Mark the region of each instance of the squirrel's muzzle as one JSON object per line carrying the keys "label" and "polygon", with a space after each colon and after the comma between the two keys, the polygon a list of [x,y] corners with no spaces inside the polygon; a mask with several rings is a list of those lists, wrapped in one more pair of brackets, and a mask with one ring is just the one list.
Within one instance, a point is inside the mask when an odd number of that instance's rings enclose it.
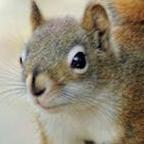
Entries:
{"label": "squirrel's muzzle", "polygon": [[38,73],[39,72],[35,70],[32,72],[31,87],[31,91],[33,95],[33,96],[38,97],[42,95],[46,90],[45,83],[45,78]]}

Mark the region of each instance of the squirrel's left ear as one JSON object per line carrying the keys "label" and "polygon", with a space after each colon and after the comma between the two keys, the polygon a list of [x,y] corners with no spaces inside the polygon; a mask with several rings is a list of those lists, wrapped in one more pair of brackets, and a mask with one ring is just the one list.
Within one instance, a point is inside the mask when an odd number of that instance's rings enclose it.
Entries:
{"label": "squirrel's left ear", "polygon": [[44,23],[44,19],[40,11],[40,10],[37,5],[35,1],[33,0],[31,0],[31,18],[30,16],[31,20],[32,30],[34,31],[37,27]]}
{"label": "squirrel's left ear", "polygon": [[97,3],[90,3],[86,8],[84,14],[81,25],[82,25],[83,28],[88,31],[91,31],[95,29],[101,31],[99,32],[104,32],[109,29],[109,22],[107,14],[103,6]]}

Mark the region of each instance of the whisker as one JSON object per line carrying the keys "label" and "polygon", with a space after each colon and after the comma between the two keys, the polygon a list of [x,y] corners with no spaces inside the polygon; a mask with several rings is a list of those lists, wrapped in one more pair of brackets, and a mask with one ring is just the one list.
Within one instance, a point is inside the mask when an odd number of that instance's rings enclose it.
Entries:
{"label": "whisker", "polygon": [[[82,97],[77,97],[75,98],[77,99],[73,98],[73,94],[71,92],[67,91],[64,91],[66,92],[62,95],[65,99],[67,96],[69,100],[73,103],[77,103],[77,102],[82,104],[84,106],[88,107],[94,105],[92,106],[96,106],[100,104],[102,105],[100,106],[104,108],[102,109],[106,109],[105,106],[107,107],[108,105],[112,105],[108,102],[102,101],[96,101],[98,100],[87,96],[85,96],[83,100]],[[107,112],[106,115],[108,115],[109,119],[112,119],[113,116],[112,109],[109,108],[106,112]],[[75,104],[74,109],[78,110],[75,112],[79,112],[80,105],[78,105],[80,104],[76,105]],[[94,110],[96,109],[90,109],[88,110],[92,112],[92,113],[97,111]],[[105,113],[103,112],[101,112],[102,114],[104,113],[105,116]]]}
{"label": "whisker", "polygon": [[18,88],[20,89],[14,87],[14,88],[9,89],[5,89],[1,91],[0,92],[0,96],[1,94],[4,95],[7,93],[14,91],[15,92],[16,91],[20,91],[20,92],[26,89],[20,88],[22,89]]}
{"label": "whisker", "polygon": [[7,69],[5,70],[6,69],[1,69],[0,73],[1,71],[1,74],[9,76],[14,76],[19,77],[20,76],[19,71],[17,71],[11,72],[11,71]]}
{"label": "whisker", "polygon": [[5,95],[9,93],[19,91],[20,93],[24,93],[25,91],[25,89],[21,89],[23,88],[19,89],[15,89],[7,90],[0,91],[0,98]]}
{"label": "whisker", "polygon": [[5,74],[15,75],[18,76],[19,75],[18,71],[19,72],[21,71],[18,69],[11,69],[10,67],[4,68],[1,67],[1,72]]}
{"label": "whisker", "polygon": [[3,81],[15,82],[24,83],[20,80],[17,80],[19,79],[15,77],[11,77],[3,76],[1,78],[0,76],[0,80]]}
{"label": "whisker", "polygon": [[[72,97],[72,94],[70,93],[69,92],[65,93],[63,96],[66,98],[68,96],[68,98],[71,101],[72,104],[76,104],[73,108],[76,109],[77,114],[80,111],[80,105],[79,104],[81,104],[82,106],[89,107],[92,105],[92,103],[94,100],[92,99],[92,100],[90,99],[89,100],[87,99],[87,101],[82,101],[81,98],[77,97],[77,99],[76,99]],[[91,111],[92,113],[95,112],[95,110],[91,109],[88,110]],[[91,100],[91,101],[90,100]],[[92,101],[92,102],[91,101]],[[78,104],[78,105],[77,104]]]}
{"label": "whisker", "polygon": [[0,74],[0,80],[3,82],[7,81],[10,82],[16,82],[23,83],[21,79],[21,78],[20,74],[19,76],[17,76],[13,74],[5,73],[1,73],[0,71],[1,76]]}
{"label": "whisker", "polygon": [[14,86],[19,87],[25,87],[25,85],[21,83],[11,82],[3,82],[5,83],[0,83],[0,86],[9,86],[16,87]]}
{"label": "whisker", "polygon": [[[12,96],[8,95],[5,95],[5,97],[3,97],[0,99],[0,103],[4,103],[4,102],[7,104],[12,103],[14,106],[14,100],[16,103],[18,99],[21,100],[26,101],[24,95],[18,92],[14,92],[16,93],[12,93]],[[6,101],[7,102],[5,102],[5,101]]]}
{"label": "whisker", "polygon": [[[12,66],[12,63],[7,63],[6,61],[6,57],[5,60],[1,58],[0,59],[0,65],[4,67],[7,66],[9,67],[7,68],[13,69],[14,69],[14,70],[18,68],[18,65],[17,67],[15,63],[15,67],[13,64]],[[14,62],[16,60],[12,61]]]}
{"label": "whisker", "polygon": [[4,103],[8,104],[8,102],[12,102],[14,105],[14,101],[17,101],[17,99],[21,98],[23,99],[26,94],[26,88],[24,83],[22,82],[21,77],[21,71],[22,71],[20,66],[17,61],[18,60],[14,60],[16,59],[10,61],[8,58],[4,57],[5,58],[0,57],[0,104],[4,102],[2,101],[7,101]]}
{"label": "whisker", "polygon": [[0,98],[0,103],[4,101],[5,101],[9,100],[13,98],[18,99],[24,99],[24,94],[19,92],[20,91],[17,91],[13,92],[9,93],[11,94],[4,95],[4,96]]}
{"label": "whisker", "polygon": [[4,74],[8,74],[16,76],[19,76],[21,71],[21,69],[15,69],[13,72],[8,66],[7,68],[0,66],[1,67],[0,72]]}
{"label": "whisker", "polygon": [[11,94],[17,94],[17,93],[21,95],[25,93],[18,90],[15,91],[7,92],[0,97],[1,99],[6,97],[7,96],[16,97]]}

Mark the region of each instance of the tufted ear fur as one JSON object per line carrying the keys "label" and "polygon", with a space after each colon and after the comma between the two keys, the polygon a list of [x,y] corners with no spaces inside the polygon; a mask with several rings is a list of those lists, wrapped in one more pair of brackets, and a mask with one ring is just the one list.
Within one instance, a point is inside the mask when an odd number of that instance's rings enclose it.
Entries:
{"label": "tufted ear fur", "polygon": [[35,1],[33,0],[31,2],[31,18],[30,16],[31,20],[32,29],[34,32],[35,29],[43,23],[44,23],[44,19],[42,15],[41,14],[40,10],[37,5]]}
{"label": "tufted ear fur", "polygon": [[109,27],[109,23],[107,15],[105,9],[99,4],[91,3],[86,7],[82,21],[82,27],[88,31],[90,31],[94,29],[96,29],[102,31],[106,31]]}
{"label": "tufted ear fur", "polygon": [[93,33],[93,39],[95,39],[95,34],[98,34],[99,41],[98,48],[101,49],[106,50],[109,46],[109,41],[108,43],[109,35],[109,29],[110,25],[108,17],[106,12],[103,6],[98,3],[93,3],[91,2],[86,8],[84,14],[81,25],[82,25],[82,26],[86,31],[91,33],[92,31]]}

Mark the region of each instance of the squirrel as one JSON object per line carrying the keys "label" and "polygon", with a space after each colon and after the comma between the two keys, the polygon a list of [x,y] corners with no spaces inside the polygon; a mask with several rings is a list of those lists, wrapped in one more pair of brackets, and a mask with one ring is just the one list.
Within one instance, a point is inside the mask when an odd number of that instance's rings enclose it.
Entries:
{"label": "squirrel", "polygon": [[40,121],[48,140],[47,141],[48,144],[144,144],[144,10],[144,2],[141,0],[98,0],[94,0],[87,5],[83,17],[80,22],[71,17],[59,18],[45,20],[35,1],[32,1],[31,20],[33,33],[23,50],[20,61],[23,71],[23,79],[32,102],[38,110],[40,117]]}

